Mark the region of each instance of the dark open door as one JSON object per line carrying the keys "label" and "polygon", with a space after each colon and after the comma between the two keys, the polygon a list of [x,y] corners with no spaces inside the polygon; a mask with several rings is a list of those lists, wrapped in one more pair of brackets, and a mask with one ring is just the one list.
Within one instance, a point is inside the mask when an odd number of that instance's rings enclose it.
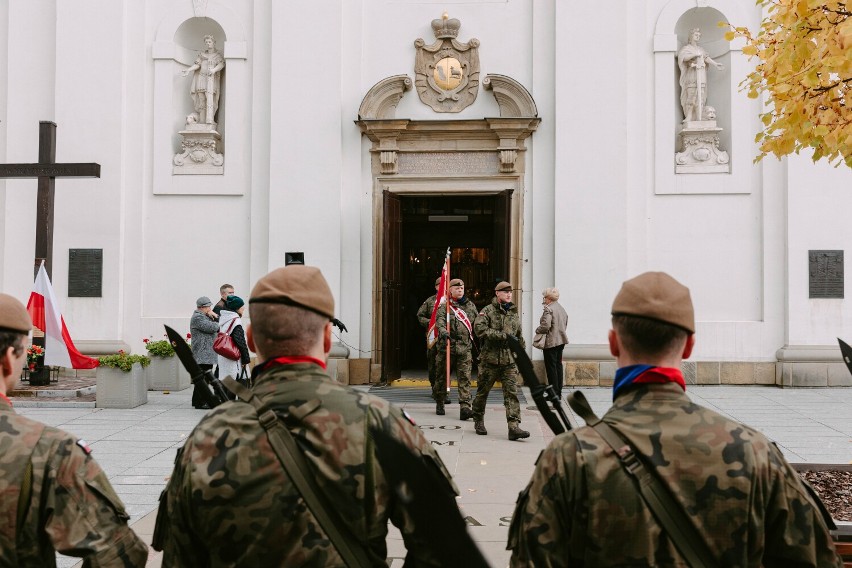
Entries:
{"label": "dark open door", "polygon": [[402,261],[401,249],[402,223],[401,203],[399,197],[386,190],[383,192],[382,291],[382,341],[381,360],[383,381],[387,382],[400,378],[401,370],[401,349],[402,331],[401,327]]}
{"label": "dark open door", "polygon": [[508,281],[510,277],[509,270],[510,265],[509,258],[511,247],[511,195],[513,190],[508,189],[498,194],[495,198],[493,220],[494,233],[493,244],[493,252],[491,257],[492,277],[495,280],[499,279]]}

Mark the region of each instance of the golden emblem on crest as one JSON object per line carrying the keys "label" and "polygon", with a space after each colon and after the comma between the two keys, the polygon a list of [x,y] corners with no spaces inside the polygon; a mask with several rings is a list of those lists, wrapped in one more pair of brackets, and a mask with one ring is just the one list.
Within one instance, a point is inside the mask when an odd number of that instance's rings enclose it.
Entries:
{"label": "golden emblem on crest", "polygon": [[478,53],[479,41],[473,37],[466,44],[456,40],[461,24],[458,19],[450,19],[445,12],[441,19],[433,20],[431,24],[437,41],[431,45],[426,45],[422,38],[418,38],[414,43],[416,49],[415,70],[415,84],[420,100],[437,112],[459,112],[474,102],[478,93],[480,71]]}

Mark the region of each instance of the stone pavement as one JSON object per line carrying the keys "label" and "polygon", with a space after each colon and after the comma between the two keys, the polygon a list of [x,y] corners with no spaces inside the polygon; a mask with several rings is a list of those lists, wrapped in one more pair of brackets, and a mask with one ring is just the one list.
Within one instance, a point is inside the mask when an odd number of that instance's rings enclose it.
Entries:
{"label": "stone pavement", "polygon": [[[472,421],[459,422],[457,403],[447,407],[447,416],[435,416],[434,407],[428,400],[402,403],[447,464],[461,492],[458,502],[468,521],[469,530],[493,567],[507,566],[509,555],[505,548],[508,525],[516,497],[529,479],[538,454],[552,436],[533,405],[527,390],[522,426],[532,432],[528,441],[508,442],[504,411],[500,403],[489,404],[485,420],[490,434],[484,437],[474,434]],[[205,411],[191,409],[191,389],[169,394],[149,392],[149,403],[129,411],[78,407],[72,403],[62,408],[17,408],[22,414],[62,428],[87,440],[131,515],[133,528],[149,543],[159,495],[172,468],[175,452]],[[753,426],[775,440],[791,462],[848,463],[852,460],[852,389],[780,389],[775,387],[689,386],[688,393],[696,402]],[[607,388],[582,389],[599,415],[610,405],[611,392]],[[390,566],[401,566],[404,549],[398,532],[391,526],[389,541]],[[59,568],[80,565],[74,558],[58,557]],[[159,566],[161,560],[153,552],[148,566]],[[427,398],[425,387],[423,393],[416,401]]]}

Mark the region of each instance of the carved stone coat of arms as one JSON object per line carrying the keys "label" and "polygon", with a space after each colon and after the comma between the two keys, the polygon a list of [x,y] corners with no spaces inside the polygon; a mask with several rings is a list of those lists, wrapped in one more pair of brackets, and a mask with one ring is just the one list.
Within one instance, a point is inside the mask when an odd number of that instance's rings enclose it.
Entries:
{"label": "carved stone coat of arms", "polygon": [[466,44],[456,40],[461,24],[458,19],[449,19],[446,13],[439,19],[433,20],[431,24],[437,41],[427,46],[422,38],[418,38],[414,43],[416,49],[415,70],[415,86],[421,101],[437,112],[459,112],[473,103],[476,99],[478,93],[480,68],[478,52],[479,41],[473,37]]}

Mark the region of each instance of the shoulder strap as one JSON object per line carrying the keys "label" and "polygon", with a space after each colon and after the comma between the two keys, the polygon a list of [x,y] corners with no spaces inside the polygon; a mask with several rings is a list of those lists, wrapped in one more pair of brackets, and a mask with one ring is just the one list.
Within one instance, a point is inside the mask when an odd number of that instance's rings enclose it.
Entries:
{"label": "shoulder strap", "polygon": [[594,414],[585,397],[580,391],[576,391],[569,396],[568,402],[572,409],[586,421],[607,443],[617,455],[626,473],[635,480],[641,496],[675,546],[693,568],[701,568],[717,566],[714,554],[707,542],[695,527],[679,503],[674,498],[666,486],[654,472],[653,468],[647,468],[633,446],[613,428],[604,422]]}
{"label": "shoulder strap", "polygon": [[303,454],[299,449],[292,435],[277,417],[274,411],[265,407],[260,399],[251,391],[229,376],[223,379],[223,384],[233,393],[256,409],[260,421],[279,460],[288,476],[296,487],[312,513],[348,567],[367,567],[371,565],[363,544],[356,540],[348,529],[343,521],[338,517],[332,517],[329,513],[337,510],[324,499],[324,494],[317,485],[314,475],[309,469]]}

